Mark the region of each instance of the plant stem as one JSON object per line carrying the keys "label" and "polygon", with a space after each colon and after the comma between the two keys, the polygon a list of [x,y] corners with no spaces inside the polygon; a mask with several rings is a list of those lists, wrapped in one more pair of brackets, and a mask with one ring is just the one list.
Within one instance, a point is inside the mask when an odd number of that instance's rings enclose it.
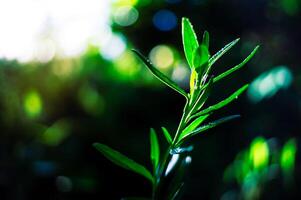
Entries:
{"label": "plant stem", "polygon": [[187,116],[188,113],[187,112],[188,109],[187,109],[189,106],[189,100],[187,100],[183,110],[183,113],[178,127],[175,135],[171,145],[171,150],[174,146],[175,143],[176,145],[177,140],[179,136],[179,135],[184,127],[185,127],[186,123],[185,123]]}

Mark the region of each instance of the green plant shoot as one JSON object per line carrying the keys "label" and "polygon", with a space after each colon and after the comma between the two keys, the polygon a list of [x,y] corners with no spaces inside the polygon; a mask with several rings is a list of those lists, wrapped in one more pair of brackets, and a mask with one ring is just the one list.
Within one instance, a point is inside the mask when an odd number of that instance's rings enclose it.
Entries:
{"label": "green plant shoot", "polygon": [[[214,112],[224,107],[236,99],[248,88],[248,84],[242,86],[223,100],[206,108],[204,106],[212,91],[215,83],[229,76],[233,73],[241,68],[255,55],[258,50],[259,46],[256,46],[252,52],[239,64],[214,77],[211,75],[211,70],[215,62],[221,58],[226,53],[239,41],[239,38],[234,40],[225,46],[219,51],[211,56],[209,50],[209,33],[205,31],[201,41],[199,42],[197,36],[188,18],[182,18],[182,38],[185,57],[191,72],[190,79],[190,91],[187,92],[171,79],[156,68],[149,60],[136,50],[132,50],[140,59],[155,77],[178,93],[185,97],[186,103],[184,107],[183,113],[177,129],[173,134],[162,126],[162,134],[166,139],[169,148],[162,153],[162,148],[160,148],[157,135],[153,127],[150,131],[150,158],[153,168],[152,173],[145,167],[128,158],[120,153],[101,143],[95,143],[94,147],[106,157],[114,163],[124,168],[132,171],[144,177],[152,183],[152,199],[165,199],[159,196],[159,187],[164,176],[168,160],[168,155],[179,154],[192,149],[184,146],[191,143],[193,137],[220,124],[237,118],[240,115],[230,115],[210,122],[206,122]],[[168,191],[173,191],[168,194],[171,200],[176,197],[183,185],[182,183]]]}

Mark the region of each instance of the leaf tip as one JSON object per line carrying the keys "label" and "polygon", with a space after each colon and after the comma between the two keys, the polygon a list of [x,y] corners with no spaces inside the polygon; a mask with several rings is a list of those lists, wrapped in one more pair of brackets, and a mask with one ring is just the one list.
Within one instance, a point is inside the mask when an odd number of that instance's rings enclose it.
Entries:
{"label": "leaf tip", "polygon": [[189,22],[189,19],[186,17],[182,17],[182,22]]}

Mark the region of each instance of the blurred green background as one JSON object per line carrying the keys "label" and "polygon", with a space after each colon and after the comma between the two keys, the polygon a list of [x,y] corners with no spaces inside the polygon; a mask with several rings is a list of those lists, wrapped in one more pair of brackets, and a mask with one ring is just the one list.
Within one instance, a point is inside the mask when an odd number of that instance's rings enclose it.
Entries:
{"label": "blurred green background", "polygon": [[147,181],[133,173],[117,167],[92,148],[92,142],[102,142],[122,152],[140,163],[150,167],[148,134],[150,126],[158,130],[163,125],[173,132],[177,127],[184,102],[183,98],[156,80],[130,50],[134,48],[146,55],[162,71],[188,91],[189,69],[183,58],[180,24],[182,16],[189,17],[199,37],[207,29],[211,36],[210,50],[212,54],[237,37],[241,38],[240,43],[214,66],[213,73],[218,74],[240,62],[257,44],[261,44],[260,51],[245,68],[215,87],[207,105],[220,101],[245,82],[251,83],[247,93],[214,117],[230,114],[242,114],[240,119],[210,130],[194,140],[195,149],[192,154],[192,163],[183,194],[183,199],[218,199],[225,200],[248,199],[301,199],[301,178],[300,163],[301,101],[300,36],[301,2],[297,0],[210,0],[125,0],[56,1],[5,0],[0,3],[0,89],[0,199],[18,200],[37,199],[117,199],[127,196],[151,196],[150,186]]}

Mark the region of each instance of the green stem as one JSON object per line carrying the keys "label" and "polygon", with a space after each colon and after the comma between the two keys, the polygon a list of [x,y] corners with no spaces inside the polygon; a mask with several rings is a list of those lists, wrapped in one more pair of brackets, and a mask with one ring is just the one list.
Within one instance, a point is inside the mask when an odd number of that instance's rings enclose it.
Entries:
{"label": "green stem", "polygon": [[157,187],[160,183],[161,180],[164,175],[164,170],[166,167],[168,159],[170,152],[174,147],[174,143],[175,145],[179,136],[179,135],[183,129],[186,125],[185,120],[187,117],[188,112],[187,112],[189,105],[190,101],[187,99],[184,107],[182,116],[179,124],[174,138],[171,144],[167,149],[161,162],[160,163],[159,167],[157,172],[154,172],[154,181],[152,191],[152,196],[153,200],[154,200],[158,197],[156,195],[158,191],[157,192],[158,187]]}
{"label": "green stem", "polygon": [[187,117],[188,112],[187,112],[189,105],[190,102],[187,100],[185,105],[181,119],[178,127],[174,138],[171,145],[171,148],[173,148],[175,143],[177,142],[179,135],[185,126],[186,125],[185,120]]}

